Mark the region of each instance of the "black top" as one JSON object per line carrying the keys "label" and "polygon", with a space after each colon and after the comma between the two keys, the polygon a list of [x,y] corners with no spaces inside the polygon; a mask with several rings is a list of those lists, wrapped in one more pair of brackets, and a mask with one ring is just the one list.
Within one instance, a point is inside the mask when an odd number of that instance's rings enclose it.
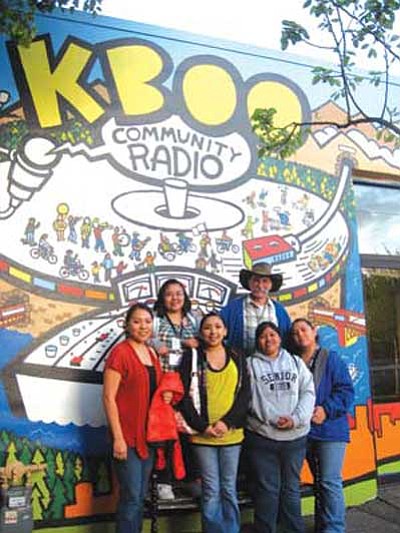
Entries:
{"label": "black top", "polygon": [[146,370],[147,369],[149,377],[149,400],[151,401],[152,398],[157,388],[156,371],[154,366],[152,365],[145,365]]}
{"label": "black top", "polygon": [[[209,424],[208,416],[207,401],[206,378],[207,360],[206,355],[203,349],[199,346],[198,351],[197,369],[199,377],[200,407],[200,413],[197,412],[190,396],[190,389],[192,369],[192,351],[188,350],[184,352],[179,370],[184,388],[185,392],[184,397],[177,407],[182,413],[189,426],[199,432],[204,432]],[[239,428],[243,427],[246,420],[250,395],[250,385],[245,356],[236,353],[233,349],[226,348],[227,360],[232,359],[238,370],[238,382],[236,387],[234,401],[232,407],[221,419],[226,424],[228,428]]]}

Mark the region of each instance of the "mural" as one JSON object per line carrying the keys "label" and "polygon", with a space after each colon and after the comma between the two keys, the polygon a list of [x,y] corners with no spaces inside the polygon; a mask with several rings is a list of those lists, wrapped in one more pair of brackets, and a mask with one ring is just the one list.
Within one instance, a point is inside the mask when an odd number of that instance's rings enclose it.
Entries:
{"label": "mural", "polygon": [[[384,167],[389,164],[386,151],[368,152],[374,133],[313,130],[292,160],[259,159],[250,117],[257,107],[276,107],[281,124],[341,112],[325,95],[312,90],[309,68],[241,46],[228,47],[207,39],[126,22],[77,15],[38,18],[39,35],[29,48],[17,47],[12,42],[0,41],[2,69],[0,123],[0,408],[2,416],[0,455],[2,465],[16,458],[25,462],[48,463],[47,471],[33,474],[33,509],[37,526],[86,523],[114,512],[115,488],[107,455],[107,435],[101,403],[102,370],[110,349],[123,337],[122,316],[133,301],[154,302],[159,286],[171,276],[183,281],[195,309],[205,312],[222,307],[236,294],[239,270],[267,260],[285,281],[276,298],[286,305],[292,318],[305,315],[318,324],[324,343],[339,350],[348,365],[356,387],[356,404],[352,418],[352,441],[347,454],[344,478],[360,502],[376,495],[375,420],[384,415],[371,406],[361,274],[357,247],[354,197],[350,178],[353,166]],[[398,424],[388,438],[398,442]],[[383,444],[378,458],[386,457],[389,446]]]}

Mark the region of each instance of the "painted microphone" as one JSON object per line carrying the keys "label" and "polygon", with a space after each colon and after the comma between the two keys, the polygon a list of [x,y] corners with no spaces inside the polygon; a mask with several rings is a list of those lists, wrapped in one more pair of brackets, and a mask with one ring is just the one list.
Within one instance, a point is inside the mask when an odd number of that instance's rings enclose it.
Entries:
{"label": "painted microphone", "polygon": [[53,168],[57,165],[61,158],[61,154],[52,152],[56,147],[54,141],[44,137],[31,137],[25,139],[18,148],[9,152],[10,163],[7,175],[3,174],[0,178],[1,199],[0,206],[0,219],[10,218],[23,201],[28,201],[32,198],[33,194],[39,191],[53,174]]}

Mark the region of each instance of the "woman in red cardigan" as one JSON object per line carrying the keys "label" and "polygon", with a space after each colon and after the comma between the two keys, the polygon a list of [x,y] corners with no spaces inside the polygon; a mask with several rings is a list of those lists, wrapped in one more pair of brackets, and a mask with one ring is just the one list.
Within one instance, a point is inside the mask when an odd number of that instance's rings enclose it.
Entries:
{"label": "woman in red cardigan", "polygon": [[[149,448],[146,441],[146,424],[151,399],[161,379],[161,371],[157,356],[147,343],[152,334],[153,320],[152,312],[146,305],[138,303],[132,306],[127,312],[125,325],[128,338],[114,347],[106,362],[104,374],[103,401],[113,440],[113,454],[116,472],[120,487],[120,491],[116,523],[116,533],[140,533],[142,528],[143,504],[154,459],[154,449]],[[164,401],[169,403],[173,397],[171,392],[163,392]]]}

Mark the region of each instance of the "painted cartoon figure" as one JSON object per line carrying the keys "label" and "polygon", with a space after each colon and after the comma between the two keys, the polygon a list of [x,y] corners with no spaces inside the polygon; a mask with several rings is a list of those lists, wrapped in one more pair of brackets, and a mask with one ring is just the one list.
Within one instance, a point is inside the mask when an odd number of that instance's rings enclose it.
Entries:
{"label": "painted cartoon figure", "polygon": [[65,239],[65,231],[67,227],[67,223],[65,219],[65,215],[61,213],[58,213],[56,218],[53,223],[53,228],[55,232],[57,237],[57,241],[64,241]]}
{"label": "painted cartoon figure", "polygon": [[255,225],[258,221],[258,219],[254,219],[252,215],[248,215],[246,221],[244,229],[242,231],[242,235],[247,239],[253,239],[254,237],[254,227]]}
{"label": "painted cartoon figure", "polygon": [[89,243],[89,241],[92,229],[92,223],[90,217],[86,216],[85,216],[81,225],[80,229],[81,243],[81,247],[89,249],[90,248]]}
{"label": "painted cartoon figure", "polygon": [[188,236],[185,232],[177,232],[176,235],[178,237],[179,245],[182,250],[184,253],[191,252],[195,252],[196,250],[196,246],[193,242],[193,238]]}
{"label": "painted cartoon figure", "polygon": [[240,249],[238,245],[234,244],[233,243],[233,238],[227,234],[227,230],[223,230],[221,237],[216,239],[217,252],[221,254],[231,251],[234,253],[238,253]]}
{"label": "painted cartoon figure", "polygon": [[177,254],[182,255],[183,251],[181,247],[178,243],[172,242],[170,240],[164,233],[160,233],[160,242],[158,246],[158,251],[162,257],[166,260],[171,262],[175,259]]}
{"label": "painted cartoon figure", "polygon": [[116,277],[120,277],[124,271],[128,266],[129,265],[122,260],[116,265],[115,269],[116,271]]}
{"label": "painted cartoon figure", "polygon": [[220,265],[222,265],[222,261],[223,260],[219,259],[214,250],[212,250],[210,256],[209,263],[211,270],[211,272],[215,273],[219,273],[220,271]]}
{"label": "painted cartoon figure", "polygon": [[101,265],[97,262],[99,261],[94,261],[91,266],[91,273],[93,278],[93,282],[96,283],[100,283],[100,276]]}
{"label": "painted cartoon figure", "polygon": [[201,270],[206,270],[208,262],[207,261],[202,255],[200,255],[196,258],[195,263],[195,265],[196,269]]}
{"label": "painted cartoon figure", "polygon": [[105,243],[103,237],[103,231],[107,229],[111,229],[112,228],[107,222],[101,223],[98,218],[93,218],[93,226],[92,228],[95,239],[95,246],[94,248],[96,252],[106,253]]}
{"label": "painted cartoon figure", "polygon": [[282,205],[286,205],[287,203],[288,191],[288,187],[285,185],[279,187],[281,195],[281,196],[280,200]]}
{"label": "painted cartoon figure", "polygon": [[110,254],[111,253],[106,253],[103,259],[102,263],[101,263],[104,269],[104,281],[110,281],[112,272],[112,270],[114,267],[114,262]]}
{"label": "painted cartoon figure", "polygon": [[268,233],[269,229],[269,215],[267,210],[262,210],[262,222],[261,231],[265,233]]}
{"label": "painted cartoon figure", "polygon": [[39,228],[40,224],[34,217],[30,217],[24,231],[24,238],[20,240],[24,244],[29,244],[27,245],[32,246],[36,245],[35,238],[35,230]]}
{"label": "painted cartoon figure", "polygon": [[208,248],[211,244],[211,239],[208,234],[209,233],[203,233],[200,239],[200,256],[204,257],[208,257],[209,256],[208,252]]}
{"label": "painted cartoon figure", "polygon": [[256,204],[256,191],[252,191],[248,196],[243,199],[243,202],[250,206],[252,209],[256,209],[257,205]]}
{"label": "painted cartoon figure", "polygon": [[115,255],[121,257],[124,255],[122,249],[120,238],[121,233],[119,227],[115,227],[112,235],[113,251],[113,255]]}
{"label": "painted cartoon figure", "polygon": [[77,236],[76,225],[80,219],[82,217],[72,216],[74,215],[69,215],[67,221],[69,233],[68,234],[67,240],[75,244],[77,243]]}
{"label": "painted cartoon figure", "polygon": [[54,253],[54,249],[52,245],[48,241],[48,234],[45,233],[40,236],[39,242],[37,247],[32,247],[30,251],[31,257],[35,259],[39,258],[43,258],[51,264],[57,263],[58,258]]}
{"label": "painted cartoon figure", "polygon": [[312,209],[309,209],[305,210],[302,220],[303,224],[307,227],[309,227],[313,225],[315,219],[314,212]]}
{"label": "painted cartoon figure", "polygon": [[64,257],[63,264],[60,269],[60,276],[64,278],[73,277],[78,277],[82,281],[86,281],[89,277],[89,272],[85,269],[78,256],[78,254],[73,255],[73,251],[69,249],[66,252]]}
{"label": "painted cartoon figure", "polygon": [[131,248],[131,252],[129,256],[129,258],[135,261],[141,261],[141,252],[145,246],[151,239],[152,238],[148,237],[145,239],[140,239],[139,237],[139,233],[135,231],[132,233],[131,242],[130,240]]}
{"label": "painted cartoon figure", "polygon": [[268,190],[264,189],[263,188],[259,195],[258,199],[259,197],[258,206],[261,207],[267,207],[266,200],[266,199],[268,195]]}
{"label": "painted cartoon figure", "polygon": [[146,267],[149,271],[150,272],[154,272],[155,270],[155,266],[156,252],[153,253],[149,251],[146,254],[146,255],[143,262],[145,269]]}

